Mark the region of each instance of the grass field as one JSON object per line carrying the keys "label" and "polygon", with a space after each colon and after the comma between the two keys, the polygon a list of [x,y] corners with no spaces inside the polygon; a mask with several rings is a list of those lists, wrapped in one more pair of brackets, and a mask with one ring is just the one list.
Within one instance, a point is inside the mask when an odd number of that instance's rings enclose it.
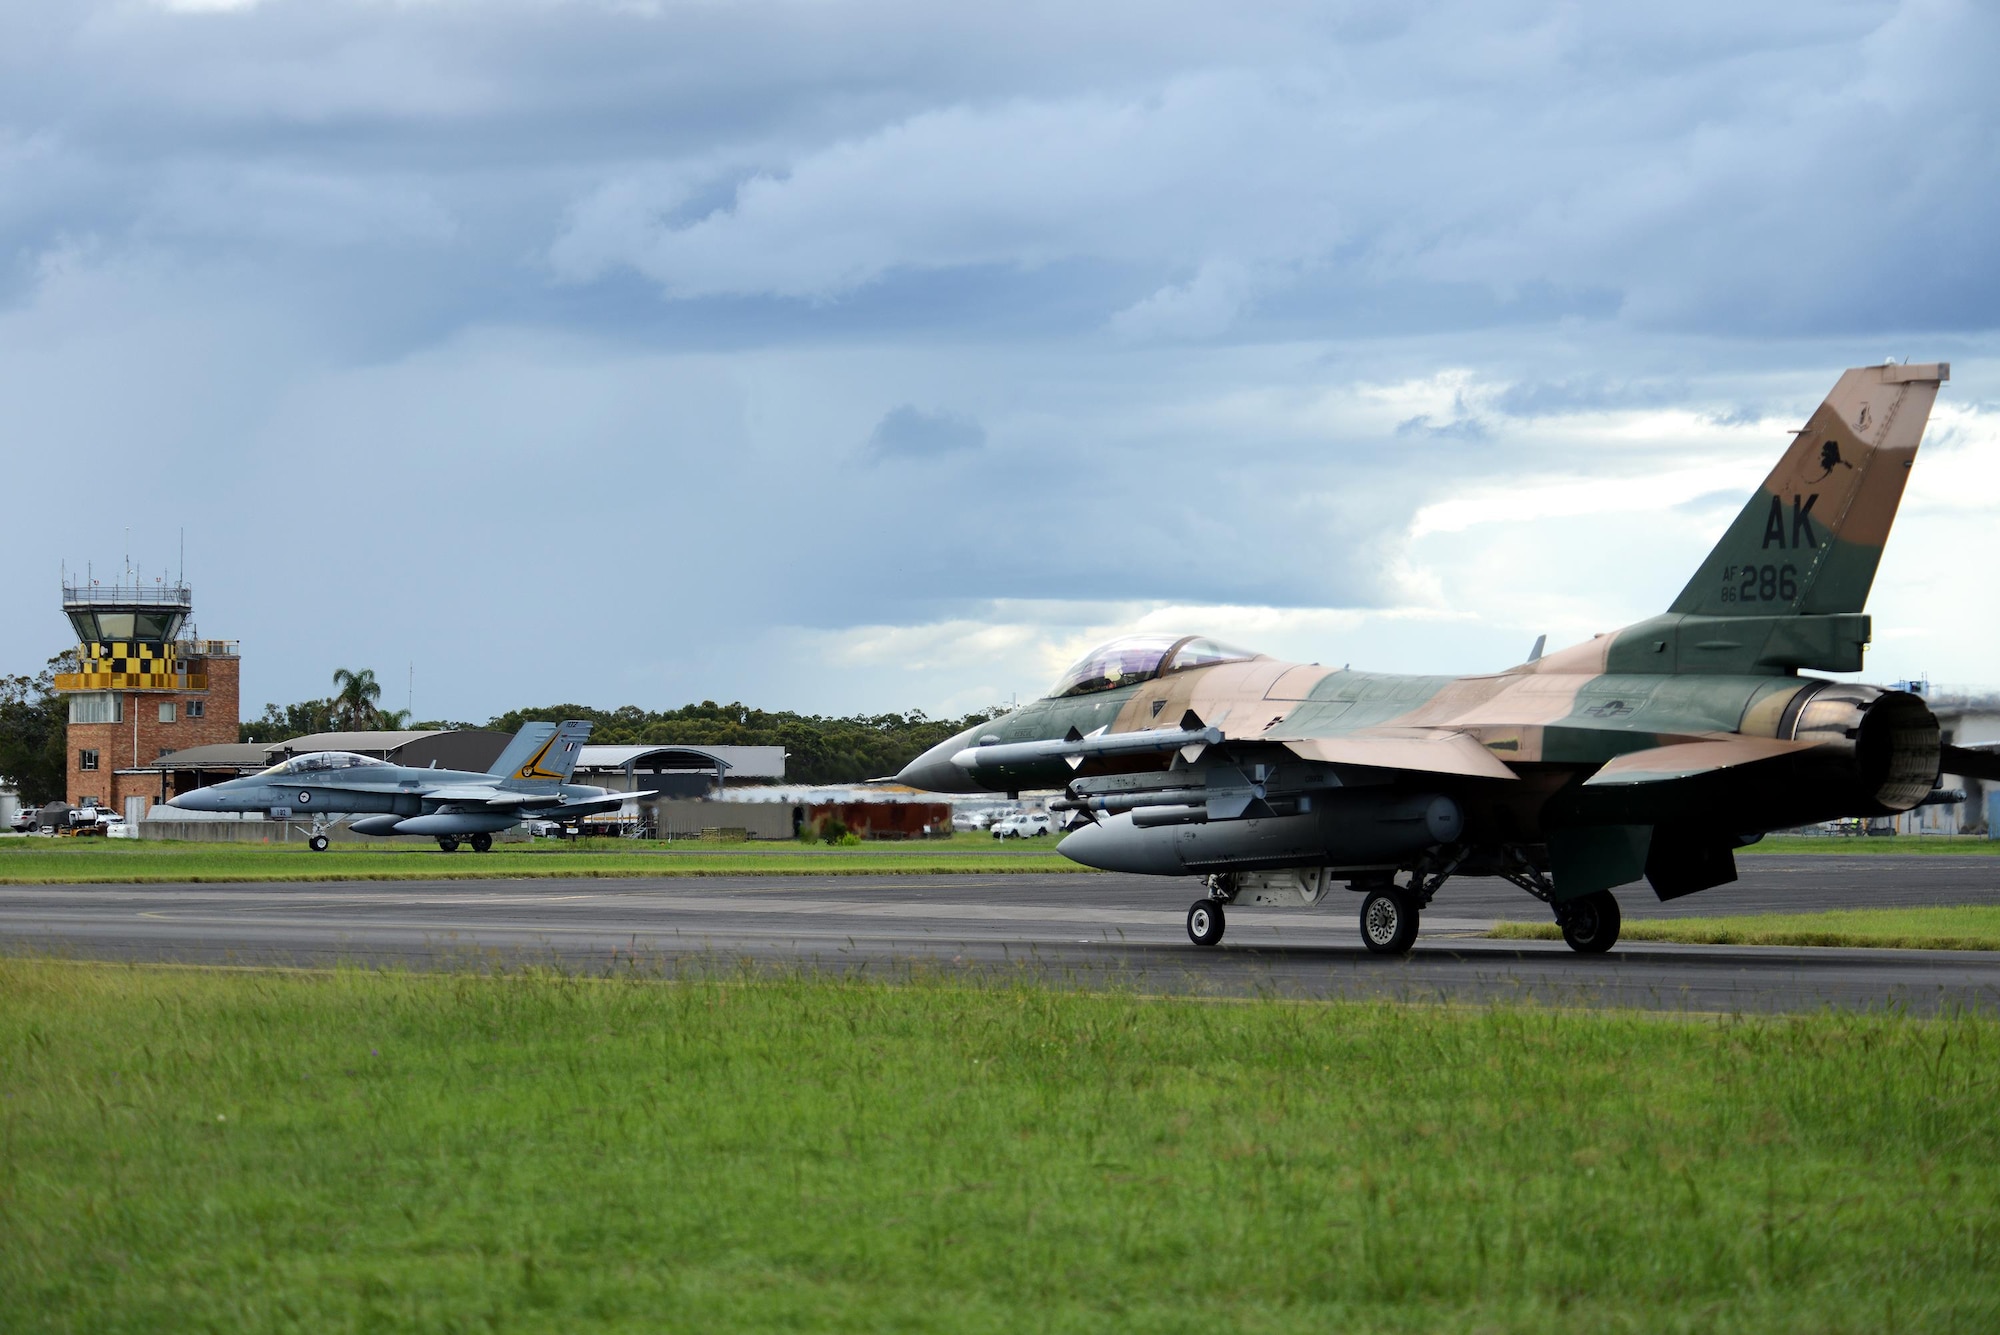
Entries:
{"label": "grass field", "polygon": [[[1643,920],[1626,919],[1620,930],[1621,941],[1660,941],[1698,944],[2000,950],[2000,906],[1955,906],[1842,910],[1810,913]],[[1500,923],[1488,935],[1514,939],[1560,939],[1560,931],[1553,923]]]}
{"label": "grass field", "polygon": [[[489,854],[444,854],[428,843],[337,844],[325,854],[313,854],[300,843],[267,845],[108,840],[0,839],[0,884],[231,882],[748,875],[1038,873],[1090,871],[1061,857],[1050,839],[997,841],[980,834],[901,843],[869,842],[857,847],[680,840],[671,843],[610,839],[499,845]],[[1744,853],[1880,854],[1885,853],[2000,854],[2000,842],[1977,838],[1925,837],[1865,839],[1769,838]]]}
{"label": "grass field", "polygon": [[1909,855],[2000,855],[2000,841],[1981,836],[1954,836],[1932,835],[1872,837],[1817,837],[1772,835],[1751,846],[1737,850],[1739,856],[1774,854]]}
{"label": "grass field", "polygon": [[1759,1019],[1184,999],[886,983],[199,971],[0,960],[0,1289],[9,1330],[575,1330],[1982,1331],[2000,1326],[2000,1022],[1844,1015]]}
{"label": "grass field", "polygon": [[950,839],[865,843],[856,847],[679,840],[669,843],[610,839],[497,845],[487,854],[441,852],[432,844],[335,845],[325,853],[314,854],[301,842],[271,845],[134,840],[0,839],[0,884],[219,882],[268,881],[652,877],[659,876],[1089,872],[1059,855],[1051,838],[997,841],[988,836],[964,835]]}

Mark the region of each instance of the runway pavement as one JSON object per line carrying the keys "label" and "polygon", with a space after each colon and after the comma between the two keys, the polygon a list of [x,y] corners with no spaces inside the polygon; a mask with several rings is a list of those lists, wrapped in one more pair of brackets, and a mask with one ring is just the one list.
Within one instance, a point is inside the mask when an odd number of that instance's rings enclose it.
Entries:
{"label": "runway pavement", "polygon": [[[1956,1006],[2000,1010],[2000,953],[1632,945],[1600,957],[1579,957],[1560,944],[1481,940],[1496,919],[1547,919],[1546,908],[1501,881],[1451,882],[1427,911],[1417,951],[1402,961],[1372,958],[1358,944],[1355,897],[1340,890],[1320,911],[1231,910],[1223,947],[1205,950],[1188,943],[1182,920],[1197,884],[1129,876],[955,876],[657,878],[653,879],[0,887],[0,947],[97,959],[253,964],[404,964],[421,967],[499,967],[546,962],[586,971],[790,965],[896,976],[915,969],[1172,992],[1470,1000],[1499,998],[1708,1011],[1903,1007],[1923,1013]],[[1897,904],[2000,904],[2000,858],[1961,856],[1744,857],[1741,882],[1662,906],[1643,885],[1619,891],[1627,917],[1807,910]]]}

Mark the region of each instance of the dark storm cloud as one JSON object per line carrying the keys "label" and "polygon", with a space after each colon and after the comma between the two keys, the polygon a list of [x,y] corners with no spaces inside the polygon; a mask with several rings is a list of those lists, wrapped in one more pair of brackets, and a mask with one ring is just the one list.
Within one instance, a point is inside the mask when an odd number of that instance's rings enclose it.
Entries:
{"label": "dark storm cloud", "polygon": [[[1985,66],[2000,37],[1991,8],[1936,0],[1616,9],[1540,4],[1032,4],[985,9],[907,4],[118,4],[0,10],[0,426],[31,449],[93,462],[92,503],[20,516],[20,560],[108,558],[128,522],[159,552],[188,527],[206,627],[259,641],[250,690],[295,699],[345,662],[490,662],[449,713],[506,707],[551,681],[583,699],[750,695],[819,706],[810,664],[745,651],[770,626],[906,625],[1005,598],[1380,607],[1406,595],[1409,516],[1450,489],[1573,461],[1575,441],[1510,445],[1509,431],[1592,413],[1692,407],[1722,422],[1804,411],[1824,366],[1980,345],[2000,308],[2000,95]],[[599,653],[535,630],[536,610],[571,605],[597,569],[645,591]],[[12,662],[40,661],[62,630],[34,584],[0,592]],[[644,683],[617,677],[611,660],[658,664]],[[670,615],[646,602],[672,569]],[[893,578],[835,577],[873,559]]]}
{"label": "dark storm cloud", "polygon": [[922,410],[906,403],[890,411],[874,428],[869,441],[872,452],[881,457],[898,456],[920,458],[961,451],[977,450],[985,444],[986,432],[977,422],[947,412]]}

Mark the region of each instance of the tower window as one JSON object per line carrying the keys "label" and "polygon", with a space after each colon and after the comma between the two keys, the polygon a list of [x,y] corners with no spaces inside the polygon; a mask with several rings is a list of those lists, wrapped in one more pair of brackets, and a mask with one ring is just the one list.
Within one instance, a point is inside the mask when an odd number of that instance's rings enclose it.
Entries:
{"label": "tower window", "polygon": [[95,749],[80,749],[79,754],[79,770],[84,771],[96,771],[99,767],[99,752]]}
{"label": "tower window", "polygon": [[122,697],[112,692],[89,692],[69,695],[69,723],[76,724],[113,723],[122,722]]}
{"label": "tower window", "polygon": [[184,703],[184,716],[189,719],[197,719],[205,716],[205,702],[201,700],[189,700]]}
{"label": "tower window", "polygon": [[176,704],[171,701],[162,701],[159,705],[159,722],[170,723],[176,721]]}

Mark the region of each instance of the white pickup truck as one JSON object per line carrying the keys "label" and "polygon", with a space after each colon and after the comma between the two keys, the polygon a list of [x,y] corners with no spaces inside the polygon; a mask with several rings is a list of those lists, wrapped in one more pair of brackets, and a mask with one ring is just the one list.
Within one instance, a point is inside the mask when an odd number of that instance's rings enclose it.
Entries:
{"label": "white pickup truck", "polygon": [[1012,814],[995,822],[991,829],[994,838],[999,839],[1050,835],[1053,829],[1052,819],[1046,812]]}

